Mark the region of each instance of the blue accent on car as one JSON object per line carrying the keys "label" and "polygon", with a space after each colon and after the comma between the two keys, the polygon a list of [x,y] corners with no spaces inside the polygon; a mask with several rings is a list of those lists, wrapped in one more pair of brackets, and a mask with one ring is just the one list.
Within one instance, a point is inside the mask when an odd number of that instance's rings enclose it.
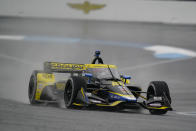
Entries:
{"label": "blue accent on car", "polygon": [[131,79],[131,76],[122,75],[122,78],[127,79]]}
{"label": "blue accent on car", "polygon": [[91,77],[94,76],[90,73],[85,73],[85,76],[87,77]]}
{"label": "blue accent on car", "polygon": [[91,79],[93,75],[90,73],[86,73],[84,74],[86,78],[87,76],[89,79],[88,78],[88,83],[92,82],[91,81]]}
{"label": "blue accent on car", "polygon": [[121,96],[111,93],[109,93],[109,99],[112,101],[118,101],[131,102],[135,102],[138,100],[136,99],[129,99],[125,97]]}
{"label": "blue accent on car", "polygon": [[85,100],[88,104],[89,102],[89,100],[85,93],[84,92],[85,98]]}

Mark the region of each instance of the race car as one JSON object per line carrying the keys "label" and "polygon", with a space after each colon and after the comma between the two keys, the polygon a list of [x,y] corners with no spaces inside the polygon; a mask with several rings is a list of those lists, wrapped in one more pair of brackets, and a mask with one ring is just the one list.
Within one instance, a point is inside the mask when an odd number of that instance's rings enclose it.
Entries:
{"label": "race car", "polygon": [[[151,81],[145,93],[140,87],[131,85],[130,82],[131,77],[124,75],[119,75],[117,68],[115,65],[104,64],[102,59],[100,56],[100,51],[95,51],[95,57],[91,64],[73,64],[69,63],[49,62],[44,62],[44,70],[42,71],[34,70],[31,76],[29,84],[28,93],[30,104],[35,105],[35,104],[53,102],[58,102],[58,100],[63,99],[66,107],[72,109],[76,108],[101,107],[105,108],[126,109],[131,109],[134,107],[139,106],[149,110],[150,113],[157,115],[166,114],[167,112],[172,110],[171,103],[171,99],[169,89],[167,83],[163,81]],[[55,77],[54,73],[65,73],[70,76],[60,81],[55,81]]]}

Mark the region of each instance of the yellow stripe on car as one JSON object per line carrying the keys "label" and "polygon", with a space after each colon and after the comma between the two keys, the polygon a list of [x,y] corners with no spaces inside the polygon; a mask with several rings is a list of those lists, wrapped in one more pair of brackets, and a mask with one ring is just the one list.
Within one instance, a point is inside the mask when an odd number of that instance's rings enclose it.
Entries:
{"label": "yellow stripe on car", "polygon": [[165,106],[161,107],[149,107],[149,106],[146,108],[151,109],[166,109],[169,108]]}
{"label": "yellow stripe on car", "polygon": [[85,64],[86,68],[108,68],[109,65],[109,68],[118,68],[114,65],[110,65],[104,64]]}
{"label": "yellow stripe on car", "polygon": [[75,103],[73,103],[73,105],[78,106],[83,106],[83,104]]}
{"label": "yellow stripe on car", "polygon": [[126,95],[114,92],[108,91],[110,93],[121,96],[127,97],[134,96],[132,95]]}
{"label": "yellow stripe on car", "polygon": [[85,96],[83,88],[81,88],[81,92],[84,98],[85,98]]}
{"label": "yellow stripe on car", "polygon": [[122,86],[125,86],[124,83],[120,82],[118,82],[112,81],[112,86],[120,86],[118,85]]}

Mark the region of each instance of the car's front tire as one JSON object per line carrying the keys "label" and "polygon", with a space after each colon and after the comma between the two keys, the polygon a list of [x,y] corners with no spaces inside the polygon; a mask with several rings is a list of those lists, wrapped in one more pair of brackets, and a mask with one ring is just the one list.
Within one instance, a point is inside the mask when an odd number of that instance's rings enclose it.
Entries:
{"label": "car's front tire", "polygon": [[81,88],[86,88],[86,82],[82,77],[74,76],[69,79],[68,80],[65,87],[64,94],[64,98],[65,106],[68,108],[73,108],[76,107],[72,104],[74,103],[77,96],[78,92]]}
{"label": "car's front tire", "polygon": [[[149,86],[147,92],[147,102],[150,98],[151,99],[154,97],[161,97],[166,98],[168,103],[171,104],[171,99],[169,89],[167,83],[163,81],[152,81]],[[166,114],[167,112],[167,110],[165,109],[149,109],[149,112],[152,114],[157,115]]]}

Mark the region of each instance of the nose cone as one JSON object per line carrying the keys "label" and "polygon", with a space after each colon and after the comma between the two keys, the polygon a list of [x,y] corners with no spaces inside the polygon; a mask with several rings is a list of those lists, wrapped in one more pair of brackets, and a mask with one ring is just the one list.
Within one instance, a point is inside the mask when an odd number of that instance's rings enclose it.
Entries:
{"label": "nose cone", "polygon": [[136,102],[137,100],[135,96],[133,95],[126,95],[121,97],[125,100],[123,101],[132,101]]}
{"label": "nose cone", "polygon": [[127,95],[120,94],[116,93],[110,93],[109,92],[110,100],[115,101],[119,101],[132,102],[136,102],[137,100],[134,95],[131,94]]}

